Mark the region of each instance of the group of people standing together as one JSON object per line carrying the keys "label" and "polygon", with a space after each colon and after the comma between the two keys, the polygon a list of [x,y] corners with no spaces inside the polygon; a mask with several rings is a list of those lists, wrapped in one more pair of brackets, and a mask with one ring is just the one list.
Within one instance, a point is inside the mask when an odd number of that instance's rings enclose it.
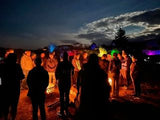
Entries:
{"label": "group of people standing together", "polygon": [[[55,56],[55,52],[49,53],[48,58],[46,58],[46,54],[42,52],[39,56],[29,51],[25,51],[20,60],[20,66],[17,62],[16,54],[14,52],[10,53],[6,56],[6,60],[1,64],[0,75],[2,80],[2,84],[0,87],[4,92],[1,93],[3,97],[3,103],[1,111],[3,111],[6,120],[8,119],[9,108],[11,107],[12,120],[14,120],[16,116],[18,102],[20,93],[20,89],[28,89],[28,96],[31,98],[33,110],[33,120],[38,120],[38,107],[40,108],[41,118],[42,120],[46,120],[45,105],[45,93],[47,88],[51,88],[58,85],[60,96],[60,111],[59,115],[62,116],[68,115],[70,114],[68,110],[69,102],[69,95],[71,86],[77,87],[78,92],[77,96],[80,95],[80,104],[78,110],[78,116],[82,119],[87,117],[90,118],[91,116],[94,118],[100,115],[103,118],[102,114],[105,115],[104,110],[105,109],[110,97],[110,91],[112,91],[112,97],[119,97],[119,86],[124,85],[128,87],[129,83],[129,75],[134,87],[134,91],[136,96],[140,96],[139,72],[139,68],[137,64],[137,60],[134,54],[131,58],[133,62],[129,62],[129,58],[127,54],[122,50],[122,54],[118,54],[114,53],[112,57],[110,54],[104,55],[100,58],[95,54],[88,55],[85,51],[81,57],[81,53],[76,53],[71,61],[70,60],[67,52],[63,52],[63,59],[57,60]],[[111,76],[112,80],[112,84],[109,84],[108,80]],[[119,81],[122,76],[123,80]]]}
{"label": "group of people standing together", "polygon": [[[140,91],[141,93],[140,86],[140,67],[137,55],[133,53],[133,54],[129,56],[123,49],[120,55],[120,53],[114,53],[112,57],[110,54],[106,55],[104,55],[100,58],[100,62],[99,62],[101,67],[108,75],[108,77],[109,81],[112,89],[111,90],[111,96],[114,97],[118,97],[119,95],[119,91],[120,87],[124,87],[122,88],[127,89],[131,86],[133,87],[134,91],[134,96],[138,97],[139,95],[140,97]],[[111,80],[110,82],[109,80]]]}

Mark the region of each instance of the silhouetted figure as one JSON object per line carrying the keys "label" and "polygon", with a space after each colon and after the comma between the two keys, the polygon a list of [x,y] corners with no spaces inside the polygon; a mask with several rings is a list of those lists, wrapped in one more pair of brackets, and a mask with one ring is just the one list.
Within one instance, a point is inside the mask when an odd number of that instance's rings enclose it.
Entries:
{"label": "silhouetted figure", "polygon": [[109,70],[111,75],[112,81],[112,94],[113,92],[112,96],[114,97],[118,97],[119,95],[119,76],[120,72],[121,64],[120,60],[118,58],[116,53],[114,53],[113,56],[113,58],[110,62],[109,66]]}
{"label": "silhouetted figure", "polygon": [[40,58],[36,58],[35,62],[36,66],[36,67],[33,68],[29,73],[27,79],[27,83],[29,88],[28,95],[29,96],[30,96],[32,102],[33,112],[33,120],[38,120],[38,114],[37,116],[38,110],[38,106],[40,109],[41,119],[44,120],[46,119],[45,108],[45,92],[49,82],[49,77],[48,73],[41,65],[41,60]]}
{"label": "silhouetted figure", "polygon": [[96,120],[104,118],[106,114],[105,115],[108,99],[109,101],[110,86],[106,83],[107,75],[100,67],[98,61],[98,56],[95,54],[91,54],[89,58],[89,60],[87,64],[85,64],[84,69],[81,75],[82,75],[81,79],[81,87],[82,85],[81,91],[81,95],[79,111],[77,115],[78,115],[78,119],[96,119]]}
{"label": "silhouetted figure", "polygon": [[71,76],[73,73],[74,68],[71,62],[68,61],[68,56],[67,52],[64,52],[63,57],[63,61],[58,64],[56,71],[56,79],[58,80],[58,84],[60,95],[60,114],[58,115],[63,116],[64,116],[64,112],[65,110],[66,114],[69,114],[68,110],[69,100],[69,94],[71,86]]}
{"label": "silhouetted figure", "polygon": [[24,77],[23,71],[22,70],[19,64],[15,63],[17,62],[17,58],[16,54],[12,53],[10,53],[7,57],[5,63],[1,66],[2,68],[1,75],[2,85],[3,97],[2,95],[1,99],[3,102],[3,106],[0,106],[3,108],[5,120],[9,120],[7,119],[14,120],[16,118],[17,108],[20,92],[20,85],[21,81]]}
{"label": "silhouetted figure", "polygon": [[134,94],[136,97],[140,96],[141,91],[140,84],[140,72],[139,74],[140,70],[139,65],[138,64],[136,55],[132,55],[132,62],[130,66],[130,75],[132,82],[134,90]]}

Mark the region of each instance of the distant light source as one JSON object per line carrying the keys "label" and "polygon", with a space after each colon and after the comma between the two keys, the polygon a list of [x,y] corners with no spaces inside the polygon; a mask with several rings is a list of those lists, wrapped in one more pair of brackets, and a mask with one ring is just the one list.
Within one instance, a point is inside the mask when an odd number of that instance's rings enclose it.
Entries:
{"label": "distant light source", "polygon": [[48,47],[50,53],[52,53],[54,51],[56,46],[54,44],[50,44]]}
{"label": "distant light source", "polygon": [[93,50],[97,48],[97,46],[94,42],[91,46],[91,50]]}
{"label": "distant light source", "polygon": [[107,52],[105,48],[100,47],[99,50],[99,52],[98,56],[101,57],[105,54],[107,54]]}
{"label": "distant light source", "polygon": [[150,56],[155,55],[160,55],[160,50],[143,50],[143,54],[144,52],[145,54]]}
{"label": "distant light source", "polygon": [[120,52],[116,49],[114,49],[111,51],[111,55],[113,58],[113,54],[116,53],[118,54]]}

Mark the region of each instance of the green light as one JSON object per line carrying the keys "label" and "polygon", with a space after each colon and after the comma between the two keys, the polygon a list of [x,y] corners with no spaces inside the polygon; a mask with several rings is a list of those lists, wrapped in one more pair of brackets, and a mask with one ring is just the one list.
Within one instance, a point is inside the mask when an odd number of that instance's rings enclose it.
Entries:
{"label": "green light", "polygon": [[118,54],[120,52],[116,49],[114,49],[111,51],[111,55],[113,58],[113,54],[116,53]]}

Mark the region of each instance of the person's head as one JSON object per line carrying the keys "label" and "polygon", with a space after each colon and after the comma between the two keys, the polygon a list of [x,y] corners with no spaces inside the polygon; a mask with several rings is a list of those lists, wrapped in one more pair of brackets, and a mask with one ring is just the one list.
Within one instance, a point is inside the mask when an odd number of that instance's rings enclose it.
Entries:
{"label": "person's head", "polygon": [[14,50],[12,49],[8,49],[7,51],[6,49],[5,58],[7,58],[10,53],[14,53]]}
{"label": "person's head", "polygon": [[122,50],[122,57],[125,57],[126,53],[125,50]]}
{"label": "person's head", "polygon": [[114,53],[113,55],[113,59],[117,59],[117,53]]}
{"label": "person's head", "polygon": [[86,59],[87,59],[88,55],[88,53],[86,52],[83,53],[83,58]]}
{"label": "person's head", "polygon": [[41,53],[40,56],[42,59],[45,58],[45,53]]}
{"label": "person's head", "polygon": [[25,55],[29,56],[30,58],[31,54],[31,52],[32,51],[29,50],[25,51]]}
{"label": "person's head", "polygon": [[107,56],[106,54],[102,54],[104,55],[100,58],[103,60],[104,60],[108,57]]}
{"label": "person's head", "polygon": [[6,62],[8,63],[15,64],[17,61],[17,55],[15,53],[12,53],[8,54]]}
{"label": "person's head", "polygon": [[120,61],[122,58],[121,54],[118,53],[117,56]]}
{"label": "person's head", "polygon": [[37,67],[41,66],[41,64],[42,62],[40,57],[38,57],[35,59],[35,63]]}
{"label": "person's head", "polygon": [[63,61],[68,61],[68,54],[69,53],[65,52],[63,54]]}
{"label": "person's head", "polygon": [[111,54],[107,54],[107,60],[109,60],[110,62],[111,58]]}
{"label": "person's head", "polygon": [[124,56],[124,59],[128,58],[128,55],[126,54],[124,54],[123,58]]}
{"label": "person's head", "polygon": [[54,57],[53,53],[49,53],[49,58],[51,59],[55,58]]}
{"label": "person's head", "polygon": [[136,55],[133,55],[131,56],[132,62],[136,62],[137,60],[137,59]]}
{"label": "person's head", "polygon": [[35,60],[37,56],[36,53],[32,53],[31,56],[32,60]]}
{"label": "person's head", "polygon": [[80,57],[80,54],[78,52],[76,55],[76,56],[77,61]]}
{"label": "person's head", "polygon": [[97,55],[95,54],[91,54],[89,57],[88,63],[93,64],[99,64],[99,60]]}

